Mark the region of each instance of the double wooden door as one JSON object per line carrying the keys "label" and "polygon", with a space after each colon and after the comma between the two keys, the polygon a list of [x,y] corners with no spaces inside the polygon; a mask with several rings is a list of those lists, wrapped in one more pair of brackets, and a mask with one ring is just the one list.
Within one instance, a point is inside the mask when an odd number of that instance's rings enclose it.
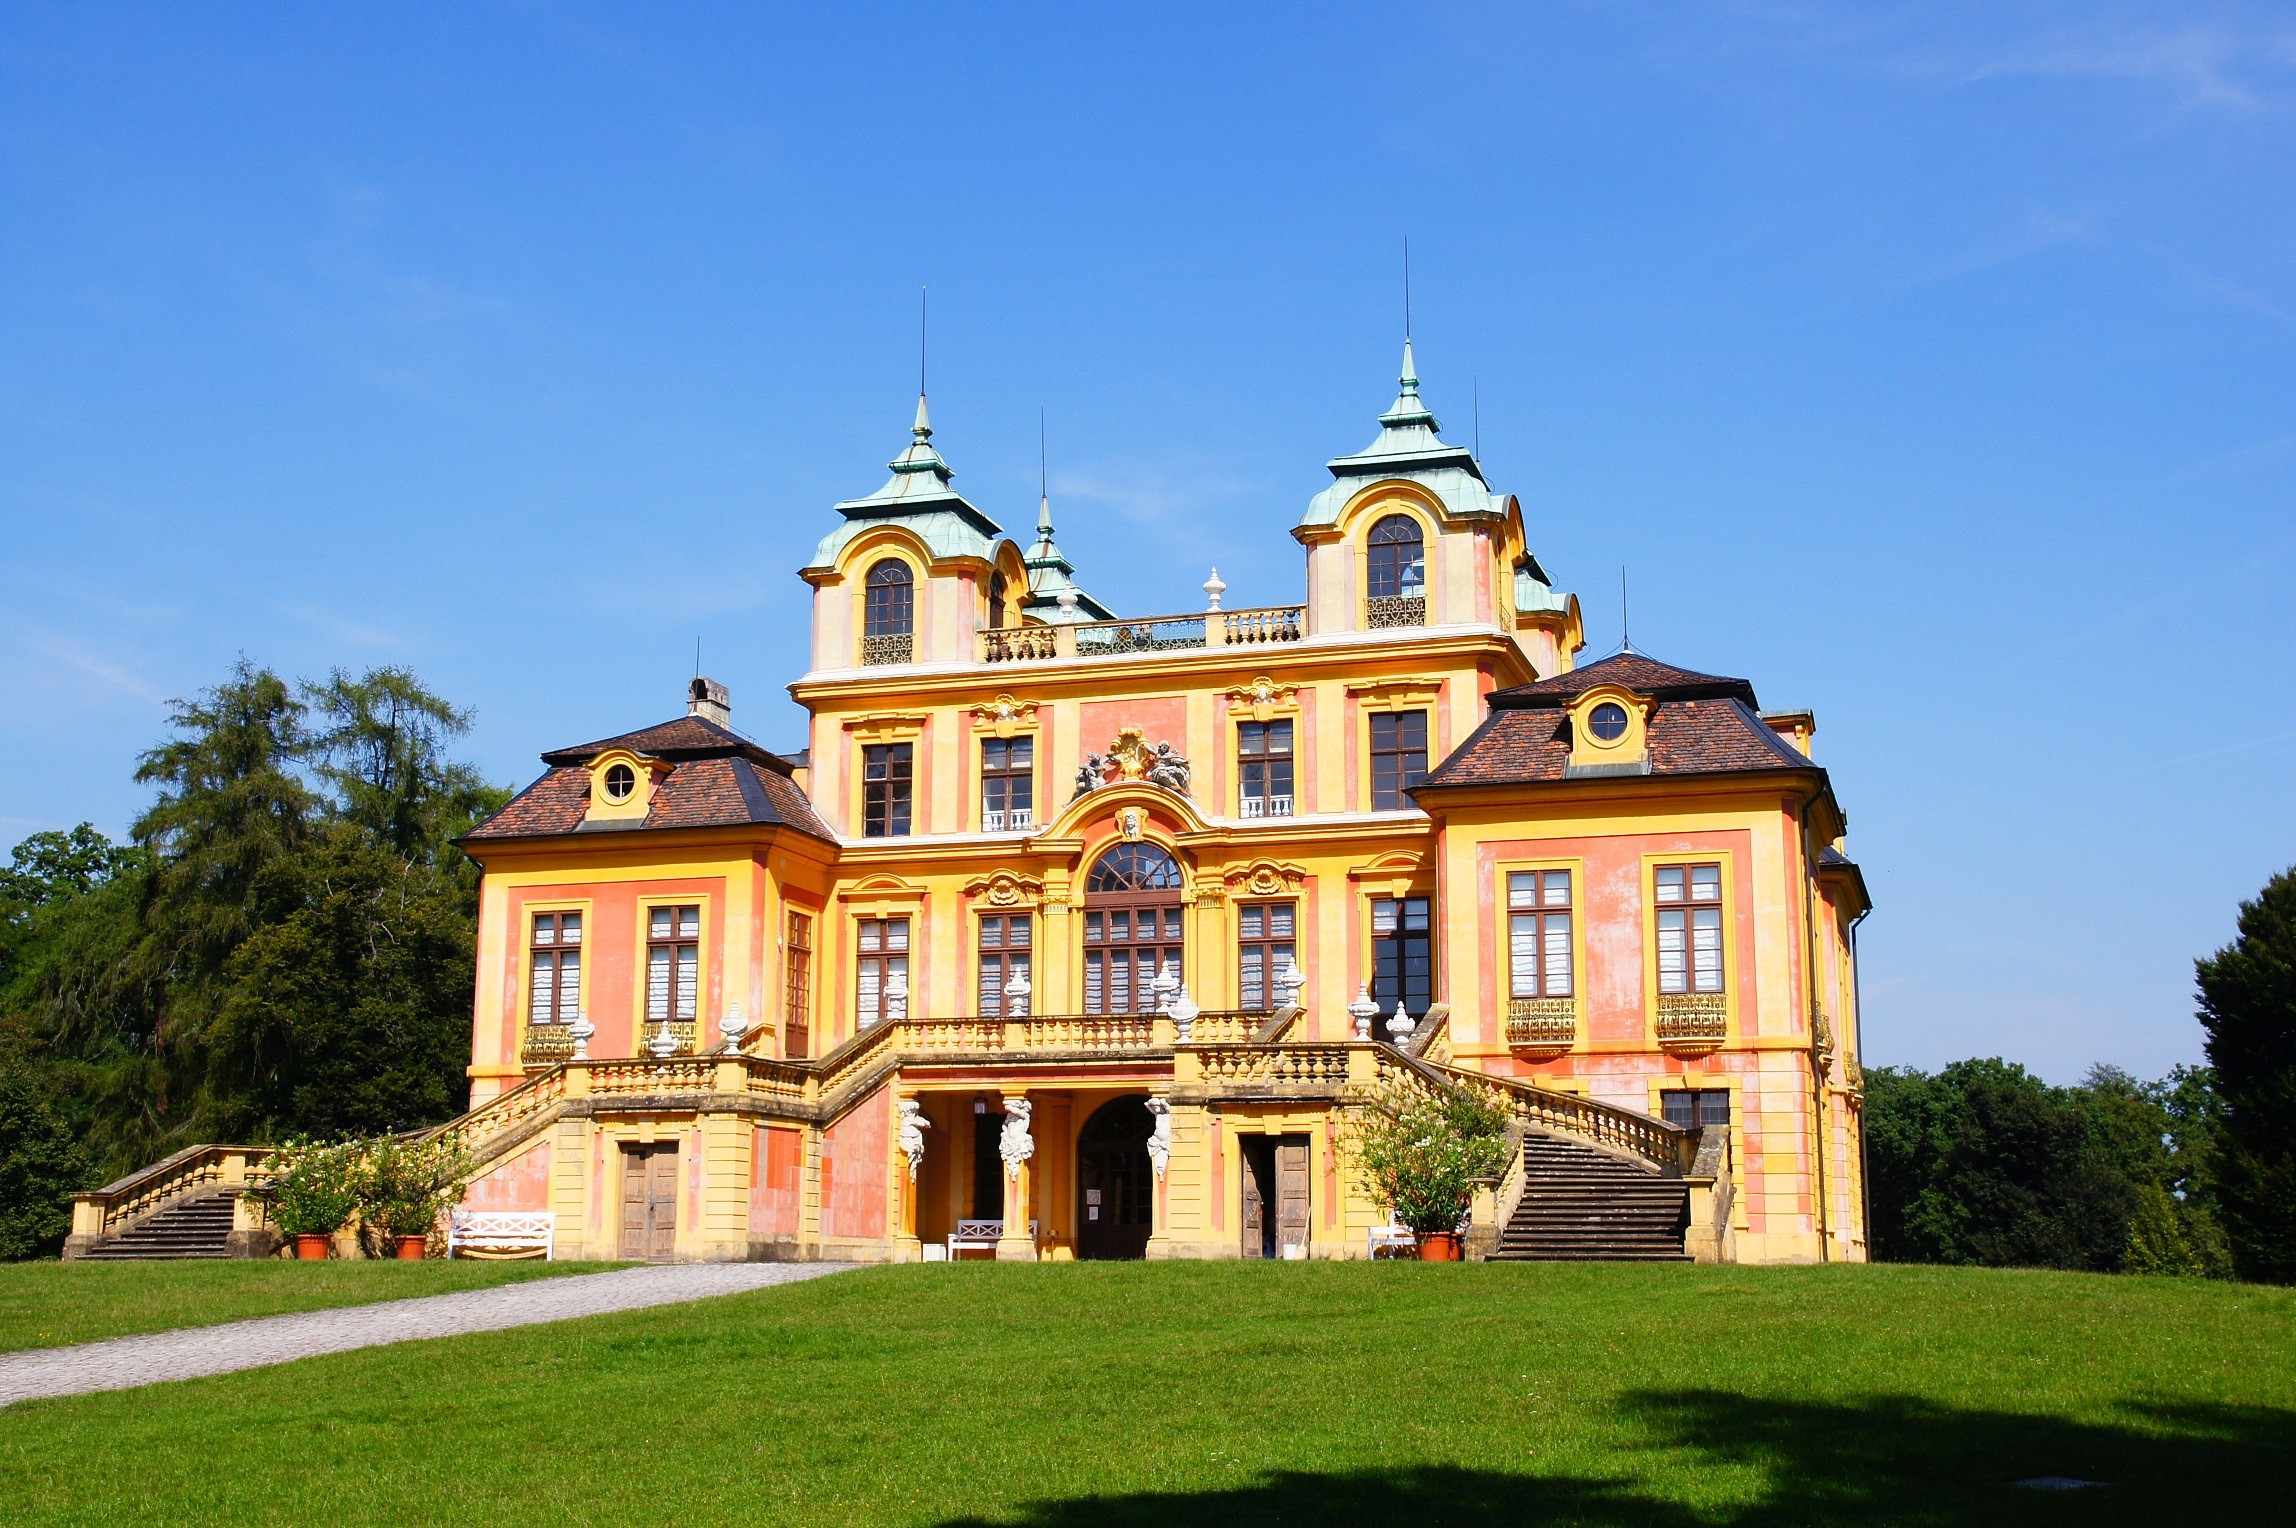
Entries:
{"label": "double wooden door", "polygon": [[665,1262],[674,1259],[675,1246],[678,1151],[674,1143],[623,1146],[620,1255],[623,1260]]}
{"label": "double wooden door", "polygon": [[1305,1135],[1246,1137],[1241,1141],[1243,1157],[1242,1252],[1246,1258],[1278,1258],[1288,1247],[1306,1248],[1309,1232],[1309,1137]]}

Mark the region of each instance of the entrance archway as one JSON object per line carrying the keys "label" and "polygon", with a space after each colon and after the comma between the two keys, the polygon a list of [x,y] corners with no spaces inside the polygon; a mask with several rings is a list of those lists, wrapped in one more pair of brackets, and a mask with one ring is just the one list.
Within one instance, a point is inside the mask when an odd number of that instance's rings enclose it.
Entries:
{"label": "entrance archway", "polygon": [[1152,1163],[1146,1148],[1154,1126],[1143,1095],[1131,1095],[1103,1104],[1087,1121],[1078,1140],[1078,1180],[1077,1257],[1086,1260],[1142,1259],[1154,1227]]}
{"label": "entrance archway", "polygon": [[1153,985],[1160,970],[1168,966],[1176,982],[1184,978],[1183,906],[1180,900],[1181,870],[1170,854],[1153,843],[1132,841],[1115,844],[1093,866],[1086,879],[1085,924],[1085,1012],[1089,1014],[1151,1013],[1157,1005]]}

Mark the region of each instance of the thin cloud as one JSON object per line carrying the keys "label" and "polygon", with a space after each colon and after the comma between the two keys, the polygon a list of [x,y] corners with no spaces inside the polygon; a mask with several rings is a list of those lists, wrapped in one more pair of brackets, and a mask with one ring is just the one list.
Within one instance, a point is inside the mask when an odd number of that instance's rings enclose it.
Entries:
{"label": "thin cloud", "polygon": [[163,703],[167,698],[163,691],[121,665],[59,634],[43,633],[34,638],[31,645],[34,652],[96,680],[109,690],[152,703]]}
{"label": "thin cloud", "polygon": [[2286,106],[2296,90],[2296,28],[2249,34],[2225,26],[2189,26],[2168,30],[2105,24],[2059,33],[1971,67],[1965,77],[1972,81],[2002,78],[2083,79],[2132,82],[2168,88],[2187,106],[2251,111]]}

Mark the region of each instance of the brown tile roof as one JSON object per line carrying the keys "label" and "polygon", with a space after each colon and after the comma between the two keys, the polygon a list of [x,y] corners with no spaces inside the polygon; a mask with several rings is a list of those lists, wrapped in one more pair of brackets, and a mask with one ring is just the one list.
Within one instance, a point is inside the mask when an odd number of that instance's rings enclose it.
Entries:
{"label": "brown tile roof", "polygon": [[1641,693],[1664,697],[1670,693],[1739,695],[1751,706],[1755,699],[1748,681],[1686,670],[1654,660],[1643,654],[1627,651],[1546,679],[1491,692],[1489,699],[1494,708],[1516,705],[1559,705],[1600,683],[1617,683]]}
{"label": "brown tile roof", "polygon": [[[834,838],[790,776],[788,763],[750,741],[701,717],[685,716],[653,727],[542,755],[549,771],[466,837],[483,842],[594,832],[749,825],[782,825],[828,841]],[[588,764],[601,753],[620,747],[672,765],[656,784],[643,820],[585,826],[589,789]]]}
{"label": "brown tile roof", "polygon": [[[1683,699],[1659,699],[1648,726],[1650,776],[1812,769],[1811,762],[1778,736],[1737,693],[1727,693]],[[1427,777],[1421,788],[1560,782],[1569,777],[1570,732],[1568,717],[1554,704],[1522,701],[1501,707],[1498,696],[1532,688],[1524,685],[1513,692],[1494,692],[1494,708],[1487,720]],[[1701,688],[1713,684],[1742,686],[1743,682],[1694,676],[1679,686],[1636,684],[1643,692]]]}

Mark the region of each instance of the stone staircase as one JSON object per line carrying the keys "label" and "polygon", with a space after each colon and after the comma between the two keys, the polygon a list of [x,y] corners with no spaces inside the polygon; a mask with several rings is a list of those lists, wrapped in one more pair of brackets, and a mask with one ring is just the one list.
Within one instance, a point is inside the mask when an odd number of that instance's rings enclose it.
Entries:
{"label": "stone staircase", "polygon": [[1523,1138],[1525,1188],[1491,1255],[1494,1260],[1689,1262],[1684,1240],[1689,1218],[1689,1188],[1679,1177],[1666,1177],[1598,1149],[1534,1131]]}
{"label": "stone staircase", "polygon": [[221,1190],[182,1199],[84,1253],[85,1261],[220,1259],[230,1256],[229,1237],[233,1223],[235,1191]]}

